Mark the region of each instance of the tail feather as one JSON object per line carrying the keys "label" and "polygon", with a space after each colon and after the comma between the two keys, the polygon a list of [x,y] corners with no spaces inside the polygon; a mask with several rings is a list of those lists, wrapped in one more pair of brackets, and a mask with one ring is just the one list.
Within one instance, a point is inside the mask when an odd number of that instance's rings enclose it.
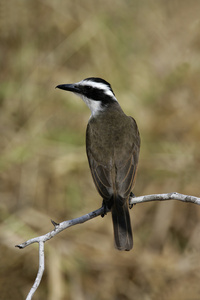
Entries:
{"label": "tail feather", "polygon": [[132,249],[133,245],[133,240],[131,226],[129,211],[127,201],[122,205],[117,205],[117,203],[113,203],[113,205],[111,209],[113,223],[114,231],[115,245],[118,250],[124,250],[128,251]]}

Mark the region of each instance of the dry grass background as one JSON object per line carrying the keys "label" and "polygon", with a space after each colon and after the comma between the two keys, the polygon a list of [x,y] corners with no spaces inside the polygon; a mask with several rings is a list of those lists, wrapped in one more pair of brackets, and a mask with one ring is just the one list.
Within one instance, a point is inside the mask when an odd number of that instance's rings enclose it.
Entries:
{"label": "dry grass background", "polygon": [[[0,128],[1,132],[0,147],[0,296],[1,300],[24,299],[35,278],[38,261],[37,246],[30,246],[24,250],[15,249],[14,245],[51,230],[50,218],[58,222],[80,216],[99,207],[101,202],[91,178],[85,152],[85,129],[90,112],[81,100],[72,95],[53,89],[57,84],[75,82],[90,76],[101,76],[110,82],[124,111],[137,119],[142,139],[142,146],[137,180],[134,191],[136,195],[170,192],[174,191],[199,196],[200,176],[200,23],[200,2],[193,0],[106,1],[54,0],[44,1],[0,0],[0,61],[1,65],[0,80]],[[98,218],[65,231],[46,244],[46,268],[44,277],[34,299],[62,300],[66,299],[161,300],[200,300],[200,208],[195,205],[169,201],[162,203],[155,202],[137,205],[131,211],[135,245],[133,251],[126,253],[117,252],[113,246],[113,235],[110,215],[104,218]]]}

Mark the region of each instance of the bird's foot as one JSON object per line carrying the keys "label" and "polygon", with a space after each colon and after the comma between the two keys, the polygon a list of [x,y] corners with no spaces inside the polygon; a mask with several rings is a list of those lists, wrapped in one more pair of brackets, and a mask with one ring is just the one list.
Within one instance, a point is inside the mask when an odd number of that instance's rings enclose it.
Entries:
{"label": "bird's foot", "polygon": [[129,198],[129,209],[132,209],[133,205],[133,204],[130,203],[132,197],[133,199],[135,196],[136,195],[132,192],[131,191]]}
{"label": "bird's foot", "polygon": [[107,213],[107,206],[105,200],[104,201],[103,199],[102,206],[104,209],[104,211],[101,215],[102,219]]}

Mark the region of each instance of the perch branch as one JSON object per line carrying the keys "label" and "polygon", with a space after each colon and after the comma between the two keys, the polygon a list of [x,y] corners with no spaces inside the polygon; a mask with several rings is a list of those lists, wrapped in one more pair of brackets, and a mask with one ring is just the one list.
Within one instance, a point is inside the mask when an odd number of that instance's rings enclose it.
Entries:
{"label": "perch branch", "polygon": [[144,196],[134,197],[130,199],[130,204],[134,204],[146,202],[153,201],[171,200],[177,200],[185,202],[189,202],[200,205],[200,198],[198,197],[187,195],[182,194],[175,192],[171,192],[173,193],[159,194],[146,195]]}
{"label": "perch branch", "polygon": [[[39,285],[43,275],[45,262],[44,259],[44,243],[49,240],[62,231],[69,227],[79,224],[83,223],[105,213],[105,208],[101,206],[101,208],[80,217],[70,220],[61,222],[59,224],[53,221],[54,229],[44,235],[30,239],[23,243],[15,246],[22,249],[34,243],[39,243],[39,266],[37,275],[34,283],[30,290],[26,300],[31,300],[33,296]],[[130,205],[146,202],[154,201],[173,200],[179,200],[185,202],[189,202],[200,205],[200,198],[193,196],[180,194],[175,192],[171,193],[161,194],[155,194],[136,197],[130,197],[129,201]]]}

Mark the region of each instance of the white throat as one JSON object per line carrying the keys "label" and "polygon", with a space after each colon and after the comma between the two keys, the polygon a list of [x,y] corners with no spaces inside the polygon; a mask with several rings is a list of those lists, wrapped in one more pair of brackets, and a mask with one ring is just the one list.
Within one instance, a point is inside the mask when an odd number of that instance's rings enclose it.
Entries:
{"label": "white throat", "polygon": [[94,116],[98,115],[101,112],[105,110],[105,106],[104,108],[101,104],[101,101],[95,101],[90,99],[85,96],[79,95],[81,94],[75,94],[80,97],[81,97],[81,98],[86,104],[90,110],[91,111],[91,115]]}

